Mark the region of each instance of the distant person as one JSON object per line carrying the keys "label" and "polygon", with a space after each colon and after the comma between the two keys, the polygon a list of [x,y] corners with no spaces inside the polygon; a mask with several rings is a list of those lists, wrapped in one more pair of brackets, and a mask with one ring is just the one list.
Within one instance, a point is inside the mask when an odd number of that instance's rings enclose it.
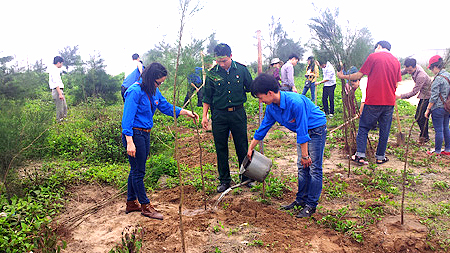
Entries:
{"label": "distant person", "polygon": [[[433,125],[435,130],[435,147],[434,151],[427,151],[427,155],[443,155],[450,156],[450,128],[449,130],[450,113],[444,109],[444,104],[450,92],[450,74],[444,68],[444,64],[443,60],[438,54],[430,58],[428,67],[435,75],[434,79],[431,86],[431,96],[425,113],[425,117],[428,118],[430,113],[431,113]],[[442,145],[445,141],[445,148],[442,152]]]}
{"label": "distant person", "polygon": [[[248,146],[247,127],[247,116],[244,108],[244,104],[247,100],[246,92],[249,92],[252,79],[247,67],[233,60],[232,57],[231,48],[226,44],[222,43],[217,45],[214,49],[217,65],[210,70],[205,83],[205,90],[203,100],[203,109],[202,126],[206,131],[208,128],[208,110],[211,108],[212,130],[217,157],[217,162],[220,184],[217,188],[217,192],[222,192],[230,187],[231,179],[229,164],[229,151],[228,147],[229,133],[231,132],[233,139],[239,166],[241,165],[247,153]],[[248,179],[244,176],[241,179],[242,183]],[[249,186],[253,186],[253,181]]]}
{"label": "distant person", "polygon": [[280,71],[281,85],[281,90],[284,91],[288,91],[297,92],[297,90],[295,86],[294,77],[294,66],[296,66],[299,60],[299,57],[295,54],[291,54],[288,61],[282,66]]}
{"label": "distant person", "polygon": [[248,150],[247,156],[250,160],[254,149],[259,142],[263,140],[270,128],[277,122],[297,134],[297,154],[298,158],[297,162],[298,172],[298,190],[295,201],[288,205],[281,207],[286,210],[294,209],[296,206],[301,211],[295,216],[299,218],[309,217],[315,212],[321,194],[323,175],[322,165],[327,131],[325,114],[305,96],[296,93],[280,91],[277,82],[272,76],[265,74],[261,74],[252,82],[252,96],[259,98],[260,102],[267,104],[263,121],[258,129],[255,133]]}
{"label": "distant person", "polygon": [[56,118],[57,122],[61,122],[67,115],[67,106],[65,96],[63,91],[64,89],[64,85],[61,78],[60,70],[63,65],[64,59],[60,56],[55,56],[53,62],[53,66],[50,66],[48,71],[49,75],[49,87],[52,92],[52,97],[55,103],[56,107]]}
{"label": "distant person", "polygon": [[305,76],[306,77],[305,84],[304,89],[303,87],[302,95],[306,95],[309,89],[310,91],[311,89],[311,99],[314,103],[315,101],[315,95],[316,95],[315,91],[316,85],[316,81],[319,76],[319,66],[318,68],[319,63],[315,60],[313,56],[309,56],[307,60],[307,64]]}
{"label": "distant person", "polygon": [[[141,80],[131,85],[124,94],[125,98],[122,121],[122,142],[127,152],[129,162],[131,167],[128,179],[126,213],[137,211],[141,211],[141,214],[147,217],[162,220],[164,216],[153,208],[147,196],[144,184],[144,180],[146,169],[146,163],[148,155],[150,151],[150,132],[153,126],[153,117],[157,109],[169,116],[174,116],[173,105],[168,102],[162,95],[158,88],[165,80],[167,76],[167,71],[165,67],[159,63],[151,63],[143,72]],[[198,121],[198,114],[176,107],[176,116],[185,115]]]}
{"label": "distant person", "polygon": [[275,58],[271,60],[270,66],[268,70],[265,72],[270,75],[272,75],[280,84],[281,79],[280,74],[280,70],[282,62],[281,62],[279,58]]}
{"label": "distant person", "polygon": [[[323,60],[319,60],[319,64],[320,64],[323,70],[323,80],[318,83],[319,84],[324,84],[323,91],[322,99],[323,107],[324,111],[327,116],[332,117],[334,116],[334,93],[336,86],[336,75],[335,70],[332,64],[328,61],[321,59]],[[329,101],[329,105],[328,107],[328,103]]]}
{"label": "distant person", "polygon": [[357,144],[357,152],[350,158],[355,162],[360,165],[368,164],[366,160],[366,150],[368,133],[378,121],[379,125],[379,139],[376,154],[376,164],[382,164],[389,161],[385,154],[391,126],[393,111],[395,103],[395,92],[397,87],[397,83],[402,80],[401,75],[400,62],[390,52],[391,46],[389,42],[385,41],[378,41],[375,47],[374,53],[370,54],[359,71],[357,73],[345,75],[341,72],[337,72],[340,79],[356,80],[361,79],[364,75],[368,75],[367,89],[365,103],[360,119],[358,132],[356,140]]}
{"label": "distant person", "polygon": [[420,99],[416,110],[415,118],[417,121],[420,129],[419,142],[421,145],[429,141],[428,124],[429,119],[425,117],[425,112],[427,108],[431,94],[431,79],[421,66],[416,64],[416,60],[413,58],[408,58],[404,60],[405,69],[401,70],[401,75],[410,74],[415,83],[415,85],[411,91],[407,93],[399,95],[396,95],[396,99],[407,99],[412,97],[419,93],[418,98]]}
{"label": "distant person", "polygon": [[136,53],[132,55],[132,60],[133,60],[130,67],[125,71],[125,78],[121,87],[121,94],[124,101],[124,94],[127,88],[133,84],[138,81],[141,76],[142,72],[143,74],[144,67],[141,60],[140,59],[139,55]]}
{"label": "distant person", "polygon": [[186,104],[187,102],[191,97],[194,92],[197,94],[197,107],[202,107],[203,91],[204,90],[202,86],[203,82],[202,73],[202,68],[200,67],[196,67],[194,72],[189,75],[187,79],[188,85],[187,89],[187,93],[183,104]]}

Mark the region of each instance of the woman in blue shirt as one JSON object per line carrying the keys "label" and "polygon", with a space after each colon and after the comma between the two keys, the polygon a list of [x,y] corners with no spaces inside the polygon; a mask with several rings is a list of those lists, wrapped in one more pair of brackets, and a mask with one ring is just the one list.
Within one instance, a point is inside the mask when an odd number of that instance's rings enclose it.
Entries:
{"label": "woman in blue shirt", "polygon": [[[425,117],[428,118],[431,111],[432,120],[435,131],[435,151],[427,151],[427,155],[443,155],[450,156],[450,132],[449,128],[450,114],[444,109],[444,102],[449,94],[450,92],[450,75],[444,68],[444,64],[443,60],[438,54],[430,58],[428,68],[436,75],[433,80],[431,87],[431,96],[425,113]],[[445,141],[445,150],[442,152],[442,145]]]}
{"label": "woman in blue shirt", "polygon": [[[149,153],[150,143],[150,132],[153,125],[153,115],[157,109],[169,116],[174,116],[173,107],[162,95],[158,88],[165,80],[167,76],[167,71],[165,67],[159,63],[153,63],[146,67],[142,75],[142,80],[135,83],[128,88],[124,94],[125,100],[122,122],[122,142],[127,151],[129,162],[131,166],[130,173],[128,179],[126,213],[137,211],[141,211],[141,214],[147,217],[163,220],[163,215],[154,209],[147,197],[143,180],[145,175],[145,164]],[[198,114],[176,107],[176,116],[185,115],[198,121]]]}

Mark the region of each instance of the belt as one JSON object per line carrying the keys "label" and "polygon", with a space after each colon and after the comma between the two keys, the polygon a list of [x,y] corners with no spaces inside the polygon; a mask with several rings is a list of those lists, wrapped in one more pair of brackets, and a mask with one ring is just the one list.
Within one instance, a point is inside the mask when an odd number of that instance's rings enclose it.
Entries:
{"label": "belt", "polygon": [[225,111],[232,112],[237,110],[243,108],[243,105],[242,104],[237,106],[232,107],[228,107],[223,109],[216,109],[220,111]]}
{"label": "belt", "polygon": [[132,129],[141,131],[149,133],[151,132],[151,129],[146,129],[134,127]]}

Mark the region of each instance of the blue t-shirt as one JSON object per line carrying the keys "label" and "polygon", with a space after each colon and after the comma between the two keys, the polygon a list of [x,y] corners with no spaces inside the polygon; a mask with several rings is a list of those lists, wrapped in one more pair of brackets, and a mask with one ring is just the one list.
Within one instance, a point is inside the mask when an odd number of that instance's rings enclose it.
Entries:
{"label": "blue t-shirt", "polygon": [[[139,68],[137,68],[127,76],[124,80],[122,86],[126,88],[130,87],[134,83],[139,81],[140,82],[142,81],[141,77],[141,73],[139,72]],[[144,65],[143,68],[144,70]]]}
{"label": "blue t-shirt", "polygon": [[192,73],[188,76],[188,80],[189,84],[191,83],[195,84],[198,88],[203,82],[202,81],[202,68],[200,67],[196,67],[195,70],[196,71]]}
{"label": "blue t-shirt", "polygon": [[[137,82],[127,89],[124,95],[125,99],[122,121],[122,133],[128,136],[133,136],[133,127],[147,129],[151,129],[153,126],[153,116],[156,110],[157,109],[169,116],[173,116],[173,105],[165,99],[157,88],[154,95],[150,97],[151,101],[145,92],[141,89],[140,84]],[[181,109],[182,108],[176,107],[176,115],[179,116]]]}
{"label": "blue t-shirt", "polygon": [[321,111],[319,107],[314,104],[311,100],[303,95],[291,92],[280,91],[280,107],[274,103],[266,106],[264,118],[259,128],[254,135],[254,139],[259,140],[263,140],[268,131],[276,121],[290,130],[297,133],[297,143],[302,144],[311,140],[307,130],[316,128],[326,124],[326,118],[324,112]]}

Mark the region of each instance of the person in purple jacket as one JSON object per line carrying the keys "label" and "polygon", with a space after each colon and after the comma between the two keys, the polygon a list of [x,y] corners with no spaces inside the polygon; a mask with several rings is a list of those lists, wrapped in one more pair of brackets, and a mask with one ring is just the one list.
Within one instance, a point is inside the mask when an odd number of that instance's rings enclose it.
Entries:
{"label": "person in purple jacket", "polygon": [[297,134],[297,151],[298,159],[297,163],[298,171],[298,190],[295,201],[290,204],[282,207],[283,210],[298,209],[301,211],[295,216],[298,218],[309,217],[315,212],[322,189],[322,179],[323,177],[322,166],[327,129],[326,124],[326,115],[310,99],[297,93],[280,91],[278,84],[274,77],[267,74],[260,74],[252,83],[251,93],[255,97],[259,98],[260,102],[267,104],[263,121],[258,129],[255,133],[248,150],[247,158],[251,159],[255,147],[265,136],[271,127],[277,122],[289,129]]}
{"label": "person in purple jacket", "polygon": [[[131,168],[128,180],[126,213],[137,211],[141,211],[141,214],[147,217],[162,220],[164,216],[154,209],[147,197],[143,180],[145,175],[145,165],[150,149],[150,132],[153,126],[153,116],[157,109],[169,116],[174,116],[173,107],[162,95],[158,88],[165,80],[167,75],[167,71],[165,67],[159,63],[153,63],[146,67],[142,75],[142,80],[131,85],[124,94],[125,100],[122,121],[122,139],[123,145],[126,150]],[[198,121],[198,114],[176,107],[176,116],[185,115]]]}

